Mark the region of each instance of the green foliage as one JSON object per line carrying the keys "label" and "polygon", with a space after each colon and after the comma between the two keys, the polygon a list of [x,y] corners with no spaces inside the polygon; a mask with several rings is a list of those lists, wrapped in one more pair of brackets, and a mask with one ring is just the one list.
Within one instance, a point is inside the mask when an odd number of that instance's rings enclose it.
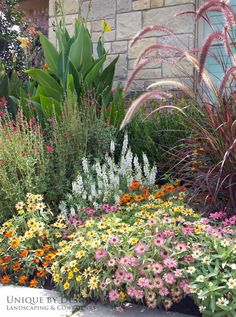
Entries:
{"label": "green foliage", "polygon": [[[52,44],[43,34],[40,34],[40,40],[44,53],[46,62],[48,69],[31,69],[26,72],[38,85],[36,94],[31,98],[41,106],[41,112],[47,119],[51,118],[53,111],[49,111],[49,107],[55,106],[57,110],[57,114],[61,117],[63,110],[63,101],[71,94],[76,95],[79,105],[81,105],[81,100],[88,90],[92,90],[94,96],[98,101],[101,107],[107,107],[112,100],[111,90],[114,76],[115,67],[118,57],[113,60],[105,69],[104,66],[107,54],[103,48],[103,43],[101,37],[98,42],[98,46],[102,54],[97,59],[93,57],[93,48],[91,36],[84,22],[78,19],[75,22],[74,35],[71,37],[62,22],[57,24],[56,33],[58,44],[58,51]],[[50,98],[45,102],[45,97]],[[47,108],[45,111],[45,103]]]}

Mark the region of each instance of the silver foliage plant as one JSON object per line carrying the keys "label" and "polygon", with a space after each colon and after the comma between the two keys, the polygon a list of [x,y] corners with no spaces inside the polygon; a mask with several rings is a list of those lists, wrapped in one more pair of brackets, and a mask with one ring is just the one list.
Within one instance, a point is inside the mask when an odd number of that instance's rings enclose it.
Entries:
{"label": "silver foliage plant", "polygon": [[[111,142],[110,149],[110,153],[105,155],[105,159],[103,163],[96,161],[91,164],[85,156],[82,160],[82,170],[75,181],[72,184],[72,194],[68,195],[67,200],[70,205],[76,205],[76,209],[90,206],[96,209],[106,203],[113,204],[119,204],[120,196],[122,194],[128,189],[133,180],[137,180],[142,183],[146,187],[152,187],[155,183],[157,171],[156,165],[151,167],[147,157],[143,152],[143,160],[142,165],[139,161],[137,155],[134,155],[128,145],[128,137],[126,133],[124,139],[121,154],[119,161],[116,164],[114,155],[115,151],[115,146],[114,142]],[[61,203],[61,209],[65,208],[65,203]],[[72,207],[70,212],[74,213],[75,211],[74,207]]]}

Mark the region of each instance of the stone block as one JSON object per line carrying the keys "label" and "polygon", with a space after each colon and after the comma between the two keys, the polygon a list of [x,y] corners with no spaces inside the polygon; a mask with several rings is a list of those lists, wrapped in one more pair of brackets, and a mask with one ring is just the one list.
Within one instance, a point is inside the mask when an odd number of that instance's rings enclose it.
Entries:
{"label": "stone block", "polygon": [[168,60],[165,62],[163,62],[163,67],[162,65],[163,73],[163,78],[170,78],[174,77],[177,78],[181,77],[185,77],[186,75],[190,77],[194,75],[193,74],[194,69],[192,65],[188,62],[184,60],[180,62],[176,62],[178,61],[174,59],[170,59],[170,61],[173,61],[173,63],[169,63]]}
{"label": "stone block", "polygon": [[55,47],[57,46],[57,42],[56,33],[54,32],[54,28],[50,27],[49,30],[49,39]]}
{"label": "stone block", "polygon": [[135,34],[141,29],[141,18],[142,20],[141,12],[129,12],[131,13],[127,13],[119,14],[117,16],[117,40],[132,39]]}
{"label": "stone block", "polygon": [[[153,80],[162,78],[162,69],[160,68],[155,68],[151,69],[142,69],[136,74],[135,79],[144,79],[142,80],[149,79],[153,79]],[[131,72],[129,72],[128,77],[131,75]]]}
{"label": "stone block", "polygon": [[126,53],[127,51],[128,42],[126,41],[114,41],[116,42],[112,42],[112,53]]}
{"label": "stone block", "polygon": [[[153,38],[142,38],[135,43],[131,48],[129,46],[128,53],[129,58],[135,58],[139,57],[142,52],[148,47],[151,45],[155,44],[157,42],[156,37],[151,37]],[[156,55],[155,53],[150,56],[154,56]]]}
{"label": "stone block", "polygon": [[122,13],[131,11],[132,7],[132,0],[117,0],[117,13]]}
{"label": "stone block", "polygon": [[[105,0],[107,1],[101,0],[92,0],[91,4],[91,8],[88,16],[89,18],[89,20],[94,21],[94,20],[110,18],[115,17],[116,11],[116,1],[112,0]],[[82,13],[85,17],[86,16],[88,8],[87,5],[83,5],[85,6],[82,9]]]}
{"label": "stone block", "polygon": [[165,0],[165,6],[173,6],[181,4],[187,4],[191,3],[195,4],[195,1],[197,0]]}
{"label": "stone block", "polygon": [[150,0],[135,0],[137,1],[133,1],[133,10],[140,10],[149,9],[150,7]]}
{"label": "stone block", "polygon": [[64,6],[65,14],[73,14],[78,12],[79,10],[79,4],[78,0],[64,0]]}
{"label": "stone block", "polygon": [[151,8],[161,7],[164,6],[164,0],[151,0],[151,4],[150,2]]}
{"label": "stone block", "polygon": [[[162,64],[162,62],[160,61],[155,62],[157,61],[153,62],[151,62],[145,65],[143,68],[144,69],[160,68]],[[128,62],[128,68],[129,70],[133,70],[135,66],[136,60],[137,59],[129,59]]]}
{"label": "stone block", "polygon": [[[170,26],[175,32],[176,33],[187,33],[194,32],[194,17],[191,15],[183,15],[176,17],[175,16],[177,10],[175,6],[173,7],[163,7],[155,9],[148,10],[143,12],[143,22],[144,26],[155,25],[155,24],[166,25]],[[192,10],[194,9],[193,5],[189,4],[191,5],[179,5],[178,8],[179,11],[186,10]]]}

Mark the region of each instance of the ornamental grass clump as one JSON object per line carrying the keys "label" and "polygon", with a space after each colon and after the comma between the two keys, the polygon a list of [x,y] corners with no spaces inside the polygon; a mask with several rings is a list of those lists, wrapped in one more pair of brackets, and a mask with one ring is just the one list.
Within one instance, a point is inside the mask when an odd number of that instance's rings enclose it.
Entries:
{"label": "ornamental grass clump", "polygon": [[[115,161],[115,145],[113,141],[111,142],[110,153],[105,155],[104,161],[97,161],[94,163],[90,164],[87,158],[82,158],[82,169],[77,178],[72,184],[72,194],[67,196],[67,201],[69,206],[78,210],[82,207],[86,207],[88,206],[97,208],[105,203],[118,204],[120,200],[120,195],[125,191],[126,191],[134,179],[149,187],[155,184],[157,170],[156,166],[151,167],[148,160],[147,156],[143,153],[143,164],[140,164],[137,156],[132,153],[128,146],[128,136],[125,134],[121,155],[118,162]],[[64,202],[60,206],[64,209]]]}
{"label": "ornamental grass clump", "polygon": [[[236,23],[236,19],[233,7],[228,2],[215,0],[204,2],[197,11],[184,11],[176,15],[193,14],[197,23],[201,18],[211,31],[204,41],[202,48],[184,49],[180,46],[160,42],[147,48],[137,59],[135,68],[127,82],[125,89],[127,90],[138,72],[147,64],[160,61],[169,66],[178,71],[181,77],[188,78],[187,83],[175,80],[159,80],[148,87],[148,91],[135,100],[127,112],[121,128],[129,123],[142,104],[150,100],[161,100],[170,98],[173,94],[162,90],[162,86],[180,89],[193,100],[192,104],[196,104],[201,117],[200,121],[188,115],[182,108],[176,107],[183,115],[186,121],[195,131],[195,136],[186,139],[177,156],[179,160],[178,172],[183,171],[183,177],[191,180],[193,195],[199,197],[202,202],[211,202],[221,208],[226,208],[233,210],[236,206],[236,194],[235,182],[236,178],[235,141],[235,122],[236,118],[235,103],[235,71],[236,67],[234,35]],[[177,39],[173,30],[163,26],[157,25],[142,29],[131,42],[132,47],[145,34],[154,30]],[[222,77],[216,82],[214,76],[207,69],[207,61],[210,57],[222,70]],[[223,23],[214,25],[211,18],[212,13],[216,13],[223,18]],[[195,161],[196,151],[200,148],[203,155]],[[161,105],[154,111],[160,111],[168,106]],[[197,74],[193,76],[193,68]],[[213,50],[217,47],[218,54]],[[191,164],[194,160],[194,168]]]}

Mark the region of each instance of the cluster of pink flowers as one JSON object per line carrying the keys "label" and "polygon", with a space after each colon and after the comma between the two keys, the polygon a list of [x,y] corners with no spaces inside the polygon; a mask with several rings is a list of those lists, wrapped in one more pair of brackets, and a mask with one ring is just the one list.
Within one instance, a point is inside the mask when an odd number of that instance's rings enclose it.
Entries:
{"label": "cluster of pink flowers", "polygon": [[102,210],[108,213],[111,212],[117,212],[118,211],[118,207],[114,205],[104,204],[102,206]]}
{"label": "cluster of pink flowers", "polygon": [[221,220],[225,218],[226,218],[227,214],[225,212],[221,211],[218,212],[213,213],[212,212],[209,216],[210,219],[217,220]]}

